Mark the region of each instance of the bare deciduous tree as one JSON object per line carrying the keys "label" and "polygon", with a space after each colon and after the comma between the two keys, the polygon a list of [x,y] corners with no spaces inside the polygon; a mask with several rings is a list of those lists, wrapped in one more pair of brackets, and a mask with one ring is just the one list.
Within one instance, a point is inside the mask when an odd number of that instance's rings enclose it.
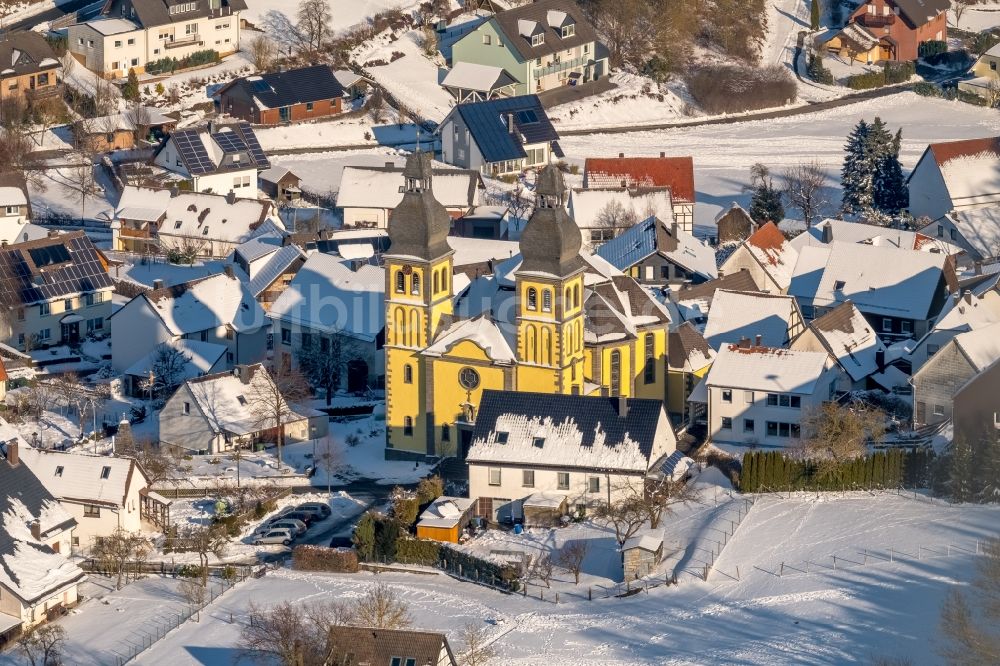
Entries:
{"label": "bare deciduous tree", "polygon": [[369,588],[364,595],[354,602],[353,615],[355,624],[361,626],[385,629],[401,629],[411,626],[411,621],[407,604],[400,597],[396,589],[382,583],[376,583]]}
{"label": "bare deciduous tree", "polygon": [[26,630],[17,640],[18,647],[31,666],[59,666],[62,662],[62,656],[65,639],[65,631],[62,626],[54,624],[45,624],[32,627]]}
{"label": "bare deciduous tree", "polygon": [[310,50],[321,50],[324,41],[331,33],[332,14],[330,4],[325,0],[302,0],[299,5],[297,16],[298,20],[297,27]]}
{"label": "bare deciduous tree", "polygon": [[129,563],[144,561],[150,546],[146,539],[139,533],[128,532],[119,526],[108,536],[96,538],[92,551],[93,556],[109,574],[116,576],[116,588],[121,589],[126,579]]}
{"label": "bare deciduous tree", "polygon": [[574,577],[575,584],[579,584],[584,561],[589,549],[587,541],[582,539],[578,539],[564,544],[557,555],[557,562],[559,566],[570,572]]}
{"label": "bare deciduous tree", "polygon": [[199,581],[187,579],[181,582],[179,587],[181,594],[187,603],[193,606],[202,607],[205,603],[208,597],[207,587],[201,585]]}
{"label": "bare deciduous tree", "polygon": [[554,573],[554,567],[552,559],[545,552],[533,558],[527,574],[528,579],[536,579],[542,582],[546,588],[550,587],[551,580]]}
{"label": "bare deciduous tree", "polygon": [[252,39],[250,43],[249,52],[255,69],[261,72],[266,72],[272,67],[278,54],[278,50],[274,42],[266,34],[260,34]]}
{"label": "bare deciduous tree", "polygon": [[821,473],[832,471],[842,463],[864,455],[868,449],[868,442],[881,440],[885,432],[885,415],[881,410],[860,406],[843,406],[836,403],[825,403],[820,407],[810,411],[804,415],[801,425],[803,438],[796,450],[803,457],[815,460]]}
{"label": "bare deciduous tree", "polygon": [[228,544],[228,539],[225,528],[220,525],[200,525],[189,527],[180,534],[180,538],[184,541],[189,550],[198,554],[201,571],[201,583],[203,587],[207,587],[208,579],[208,567],[211,555],[222,558]]}
{"label": "bare deciduous tree", "polygon": [[163,483],[177,483],[179,475],[179,467],[177,459],[168,452],[148,440],[144,440],[136,443],[133,451],[123,453],[133,456],[145,473],[151,487],[155,487]]}
{"label": "bare deciduous tree", "polygon": [[350,361],[358,359],[362,353],[361,347],[350,338],[340,333],[334,333],[332,336],[313,337],[308,344],[304,343],[297,352],[297,358],[300,370],[314,387],[321,388],[326,392],[326,405],[331,405],[333,395],[340,386],[344,369]]}
{"label": "bare deciduous tree", "polygon": [[1000,537],[989,540],[985,545],[983,557],[979,559],[976,579],[969,592],[952,591],[946,599],[942,612],[941,628],[946,640],[940,651],[947,664],[961,666],[974,666],[979,664],[1000,663]]}
{"label": "bare deciduous tree", "polygon": [[343,466],[344,462],[340,449],[330,436],[326,436],[318,443],[314,462],[318,469],[321,469],[326,474],[328,493],[332,492],[332,476]]}
{"label": "bare deciduous tree", "polygon": [[673,506],[697,499],[698,492],[693,484],[688,484],[681,480],[675,481],[665,476],[664,477],[647,479],[641,494],[637,491],[633,491],[629,485],[630,492],[634,492],[635,498],[644,511],[652,529],[657,529],[664,515],[673,512]]}
{"label": "bare deciduous tree", "polygon": [[484,666],[496,657],[496,650],[493,644],[489,639],[489,631],[487,625],[476,622],[469,622],[460,629],[459,637],[465,650],[461,657],[461,663],[465,666]]}
{"label": "bare deciduous tree", "polygon": [[595,512],[596,517],[605,521],[614,529],[617,542],[620,548],[626,541],[637,533],[648,519],[646,508],[640,498],[633,494],[609,503],[600,505]]}
{"label": "bare deciduous tree", "polygon": [[274,429],[277,448],[277,457],[280,465],[282,459],[284,440],[284,428],[288,418],[293,412],[290,403],[304,399],[309,395],[307,382],[298,370],[279,363],[263,370],[258,370],[251,379],[246,394],[249,409],[258,429]]}
{"label": "bare deciduous tree", "polygon": [[641,220],[635,210],[626,207],[617,199],[609,202],[600,210],[595,218],[596,226],[609,232],[605,234],[604,240],[609,240],[617,236],[623,231],[633,226]]}
{"label": "bare deciduous tree", "polygon": [[807,228],[811,228],[814,218],[820,214],[823,208],[828,202],[823,197],[824,187],[829,183],[829,176],[821,165],[816,160],[809,162],[801,163],[787,169],[782,173],[781,178],[784,192],[790,206],[801,211]]}

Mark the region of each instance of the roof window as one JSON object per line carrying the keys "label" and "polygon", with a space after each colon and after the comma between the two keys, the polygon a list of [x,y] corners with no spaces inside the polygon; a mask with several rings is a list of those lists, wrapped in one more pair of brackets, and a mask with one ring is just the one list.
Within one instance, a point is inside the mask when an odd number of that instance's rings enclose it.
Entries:
{"label": "roof window", "polygon": [[111,467],[109,466],[104,466],[102,469],[100,477],[102,479],[108,479],[110,475],[111,471]]}
{"label": "roof window", "polygon": [[63,466],[57,466],[55,470],[55,476],[57,477],[61,477],[63,476],[64,468]]}
{"label": "roof window", "polygon": [[508,440],[509,433],[505,431],[500,431],[496,433],[496,439],[497,443],[502,444],[506,444]]}
{"label": "roof window", "polygon": [[545,437],[534,437],[532,443],[534,447],[539,448],[543,448],[545,441]]}

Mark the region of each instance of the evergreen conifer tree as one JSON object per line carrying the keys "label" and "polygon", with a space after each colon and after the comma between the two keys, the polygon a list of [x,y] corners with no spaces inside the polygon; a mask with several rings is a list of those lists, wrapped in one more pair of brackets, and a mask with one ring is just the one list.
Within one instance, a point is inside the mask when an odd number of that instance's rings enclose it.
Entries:
{"label": "evergreen conifer tree", "polygon": [[957,438],[951,443],[949,473],[949,492],[952,499],[957,502],[967,502],[973,500],[972,484],[974,468],[973,463],[973,452],[969,443],[963,438]]}
{"label": "evergreen conifer tree", "polygon": [[783,207],[781,191],[775,187],[768,168],[762,164],[757,163],[751,167],[751,184],[750,189],[752,193],[749,212],[752,219],[760,225],[769,221],[779,224],[784,218],[785,212]]}
{"label": "evergreen conifer tree", "polygon": [[[877,155],[873,183],[873,205],[875,209],[889,217],[897,217],[900,211],[908,205],[908,193],[899,158],[901,139],[901,130],[898,130],[895,136],[890,135],[883,127],[878,134],[878,140],[874,147]],[[876,117],[876,123],[882,122]]]}
{"label": "evergreen conifer tree", "polygon": [[870,126],[862,118],[848,136],[845,148],[845,157],[841,172],[842,196],[842,208],[845,213],[851,214],[860,213],[871,208],[872,202],[872,185],[873,163],[869,140]]}

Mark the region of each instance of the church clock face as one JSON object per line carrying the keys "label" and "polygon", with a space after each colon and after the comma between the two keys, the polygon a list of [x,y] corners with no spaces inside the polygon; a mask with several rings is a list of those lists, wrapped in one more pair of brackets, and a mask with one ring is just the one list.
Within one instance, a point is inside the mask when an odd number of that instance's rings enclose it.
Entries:
{"label": "church clock face", "polygon": [[480,383],[480,378],[478,372],[472,368],[466,367],[459,372],[459,382],[464,389],[471,390],[476,389]]}

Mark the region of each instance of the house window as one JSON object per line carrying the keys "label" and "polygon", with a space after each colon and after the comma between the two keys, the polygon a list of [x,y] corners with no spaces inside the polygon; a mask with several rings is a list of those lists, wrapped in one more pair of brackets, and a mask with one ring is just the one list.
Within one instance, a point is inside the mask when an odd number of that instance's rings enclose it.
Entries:
{"label": "house window", "polygon": [[565,472],[557,472],[557,489],[562,490],[569,490],[569,473]]}
{"label": "house window", "polygon": [[73,309],[73,299],[69,298],[70,299],[64,299],[63,306],[64,304],[64,311],[69,311]]}
{"label": "house window", "polygon": [[944,226],[939,224],[937,227],[937,236],[939,237],[943,237],[944,235]]}
{"label": "house window", "polygon": [[744,433],[755,433],[755,424],[754,419],[746,419],[746,417],[743,421],[743,429]]}
{"label": "house window", "polygon": [[115,40],[114,43],[114,47],[116,48],[120,48],[122,45],[122,41],[119,40]]}
{"label": "house window", "polygon": [[943,405],[934,405],[933,412],[934,416],[945,416],[945,409]]}
{"label": "house window", "polygon": [[551,312],[552,308],[552,291],[547,289],[543,291],[542,310],[546,312]]}
{"label": "house window", "polygon": [[600,477],[592,476],[588,478],[588,493],[599,493],[601,489]]}
{"label": "house window", "polygon": [[621,355],[619,351],[615,350],[610,354],[610,392],[612,396],[618,396],[620,393],[620,375]]}
{"label": "house window", "polygon": [[404,418],[404,436],[413,436],[413,418],[409,416]]}
{"label": "house window", "polygon": [[50,329],[46,328],[40,331],[38,335],[39,339],[43,341],[49,340],[51,337],[51,333]]}
{"label": "house window", "polygon": [[728,389],[723,389],[721,395],[722,402],[727,403],[732,403],[732,390]]}
{"label": "house window", "polygon": [[100,518],[100,507],[92,505],[84,505],[83,512],[83,517],[96,518]]}
{"label": "house window", "polygon": [[544,448],[545,438],[543,437],[534,437],[532,441],[533,446],[537,448]]}
{"label": "house window", "polygon": [[531,40],[532,46],[538,46],[544,44],[544,33],[540,33],[532,36]]}
{"label": "house window", "polygon": [[305,106],[306,106],[306,111],[311,113],[314,109],[314,103],[312,102],[307,102]]}
{"label": "house window", "polygon": [[490,468],[488,471],[488,484],[492,486],[501,486],[501,469],[497,468]]}
{"label": "house window", "polygon": [[447,424],[442,424],[442,433],[441,437],[443,442],[451,442],[450,430],[450,426]]}
{"label": "house window", "polygon": [[24,308],[18,308],[17,313],[17,317],[18,321],[24,321],[25,319],[25,312]]}
{"label": "house window", "polygon": [[882,328],[883,332],[892,332],[893,327],[892,326],[892,320],[889,318],[883,318],[882,323]]}
{"label": "house window", "polygon": [[913,332],[913,322],[905,320],[901,322],[901,329],[902,333],[909,334]]}
{"label": "house window", "polygon": [[287,328],[281,328],[281,340],[282,344],[287,345],[291,345],[291,330]]}
{"label": "house window", "polygon": [[412,384],[413,380],[413,369],[411,365],[408,364],[404,366],[404,373],[403,371],[404,378],[404,383],[408,384]]}
{"label": "house window", "polygon": [[562,27],[561,31],[561,35],[563,39],[574,36],[575,34],[575,24],[572,24]]}
{"label": "house window", "polygon": [[650,333],[645,336],[645,357],[644,380],[645,384],[651,384],[655,382],[656,369],[654,356],[655,350],[655,339],[653,334]]}
{"label": "house window", "polygon": [[234,339],[234,333],[232,329],[228,328],[227,327],[225,335],[226,339],[230,341]]}
{"label": "house window", "polygon": [[191,406],[189,402],[184,402],[183,405],[183,414],[186,415],[190,415],[191,411]]}
{"label": "house window", "polygon": [[134,38],[130,38],[127,40],[127,44],[129,45],[133,45],[135,44],[135,40]]}
{"label": "house window", "polygon": [[487,34],[483,34],[483,44],[486,45],[491,45],[492,39],[491,40],[491,35]]}
{"label": "house window", "polygon": [[732,430],[732,417],[721,417],[721,424],[720,428],[723,430]]}
{"label": "house window", "polygon": [[395,291],[398,293],[405,293],[405,274],[401,271],[397,271],[395,275]]}
{"label": "house window", "polygon": [[522,470],[522,486],[526,488],[534,488],[534,470]]}
{"label": "house window", "polygon": [[62,466],[57,466],[55,470],[55,476],[58,477],[62,477],[63,475],[64,467]]}
{"label": "house window", "polygon": [[50,313],[50,305],[47,303],[41,303],[39,306],[39,316],[48,316]]}
{"label": "house window", "polygon": [[532,287],[527,289],[527,308],[530,310],[537,310],[537,290]]}
{"label": "house window", "polygon": [[995,61],[990,61],[989,66],[992,71],[996,71],[997,69],[997,62]]}

